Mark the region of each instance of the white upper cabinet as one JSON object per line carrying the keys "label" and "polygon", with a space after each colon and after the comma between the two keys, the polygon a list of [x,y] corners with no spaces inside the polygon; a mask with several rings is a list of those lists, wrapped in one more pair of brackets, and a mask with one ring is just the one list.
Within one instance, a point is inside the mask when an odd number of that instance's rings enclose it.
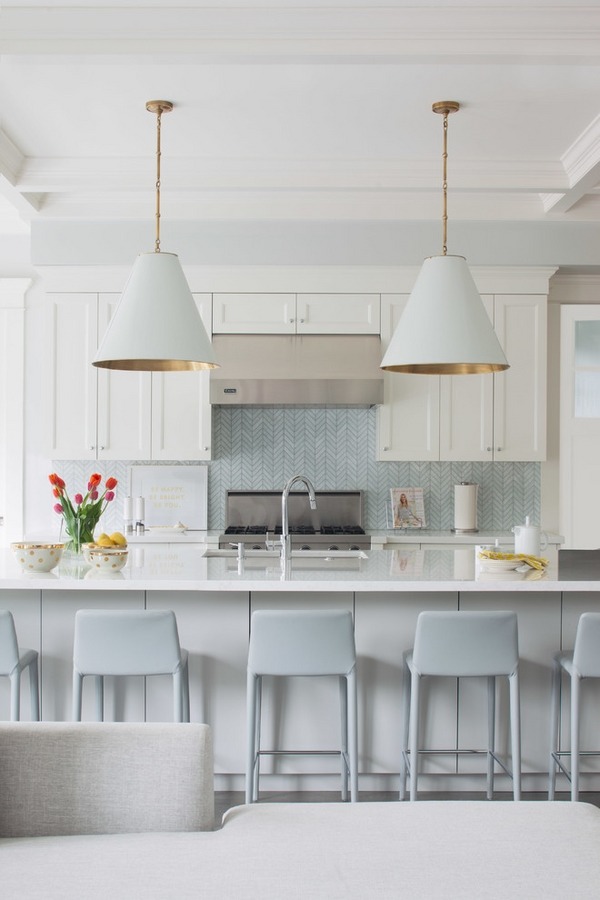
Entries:
{"label": "white upper cabinet", "polygon": [[215,293],[213,297],[213,333],[295,334],[380,334],[380,294],[316,293]]}
{"label": "white upper cabinet", "polygon": [[51,393],[50,410],[50,442],[49,455],[54,459],[108,459],[147,458],[150,451],[149,409],[151,383],[149,373],[124,373],[97,369],[91,365],[101,336],[108,323],[117,295],[106,295],[100,298],[94,293],[48,294],[50,322],[49,332]]}
{"label": "white upper cabinet", "polygon": [[[546,459],[546,376],[547,296],[519,294],[497,294],[482,297],[510,365],[507,371],[494,374],[454,376],[433,376],[386,373],[384,377],[384,404],[379,411],[378,434],[378,458],[382,460],[441,460],[532,461]],[[384,295],[382,299],[382,341],[387,346],[408,296]]]}
{"label": "white upper cabinet", "polygon": [[[210,442],[211,414],[208,399],[208,374],[203,372],[175,373],[125,372],[93,367],[92,360],[119,298],[119,294],[73,293],[54,293],[47,296],[50,319],[49,331],[51,391],[49,410],[50,458],[55,459],[210,459]],[[206,304],[207,316],[210,312],[210,295],[198,295],[197,302]]]}
{"label": "white upper cabinet", "polygon": [[496,331],[510,365],[509,369],[494,376],[494,459],[498,461],[540,461],[546,459],[547,347],[547,298],[543,296],[496,294],[494,300],[494,322]]}
{"label": "white upper cabinet", "polygon": [[[209,397],[209,371],[187,371],[179,372],[152,373],[152,460],[207,460],[211,458],[211,429],[212,421]],[[193,294],[208,334],[211,335],[211,294]]]}
{"label": "white upper cabinet", "polygon": [[333,334],[337,333],[352,334],[380,334],[380,294],[297,294],[296,311],[297,333],[310,334]]}
{"label": "white upper cabinet", "polygon": [[[377,409],[378,460],[439,460],[439,430],[440,376],[384,373],[384,404]],[[382,359],[410,295],[383,295],[381,302]]]}
{"label": "white upper cabinet", "polygon": [[[151,398],[151,374],[147,372],[128,372],[98,368],[90,365],[88,375],[92,383],[96,372],[98,401],[96,455],[98,459],[148,459],[151,453],[151,435],[149,409]],[[100,294],[98,298],[98,346],[102,339],[120,298],[119,294]]]}

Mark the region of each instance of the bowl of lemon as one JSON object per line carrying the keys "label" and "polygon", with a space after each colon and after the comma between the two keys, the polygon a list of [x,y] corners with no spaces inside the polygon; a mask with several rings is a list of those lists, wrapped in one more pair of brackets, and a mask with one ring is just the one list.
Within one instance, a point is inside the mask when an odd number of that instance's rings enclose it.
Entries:
{"label": "bowl of lemon", "polygon": [[108,573],[113,573],[121,570],[126,564],[128,557],[127,539],[119,531],[109,535],[101,533],[95,541],[83,545],[83,553],[85,561],[94,569]]}

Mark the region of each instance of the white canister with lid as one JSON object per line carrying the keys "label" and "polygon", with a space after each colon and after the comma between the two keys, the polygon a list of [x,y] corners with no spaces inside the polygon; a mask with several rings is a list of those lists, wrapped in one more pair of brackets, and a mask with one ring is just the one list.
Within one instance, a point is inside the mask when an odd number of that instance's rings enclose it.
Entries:
{"label": "white canister with lid", "polygon": [[530,524],[530,517],[526,516],[524,525],[513,526],[512,530],[515,536],[515,553],[535,556],[539,556],[542,550],[546,549],[547,545],[547,537],[546,533],[542,531],[539,525]]}

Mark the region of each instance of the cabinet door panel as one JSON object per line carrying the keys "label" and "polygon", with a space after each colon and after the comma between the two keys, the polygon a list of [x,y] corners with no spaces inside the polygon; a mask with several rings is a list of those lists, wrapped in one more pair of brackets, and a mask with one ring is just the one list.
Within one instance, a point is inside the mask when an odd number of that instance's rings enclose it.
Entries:
{"label": "cabinet door panel", "polygon": [[[147,593],[147,609],[172,609],[176,615],[181,646],[188,650],[190,685],[190,718],[192,722],[203,722],[209,724],[213,731],[215,769],[216,773],[241,773],[245,771],[246,701],[246,672],[248,649],[248,620],[249,596],[247,592],[215,592],[157,591]],[[147,721],[168,721],[172,719],[172,682],[169,677],[157,676],[147,696]]]}
{"label": "cabinet door panel", "polygon": [[[101,368],[93,370],[98,376],[98,459],[149,459],[151,452],[151,433],[150,414],[151,392],[151,372],[116,371]],[[118,294],[101,294],[99,300],[99,342],[103,336],[120,298]]]}
{"label": "cabinet door panel", "polygon": [[236,293],[221,293],[213,295],[213,333],[296,333],[296,295],[292,293],[288,294]]}
{"label": "cabinet door panel", "polygon": [[[561,596],[559,592],[537,593],[494,592],[490,593],[461,593],[460,598],[460,610],[515,610],[518,615],[519,639],[519,667],[521,702],[521,721],[522,773],[546,773],[548,768],[550,691],[552,659],[560,644]],[[487,739],[486,678],[461,678],[459,693],[459,743],[461,747],[474,748],[484,747]],[[499,700],[497,704],[497,746],[501,755],[510,756],[509,712],[506,679],[498,679],[504,683],[499,690]],[[485,772],[485,758],[461,757],[460,772]]]}
{"label": "cabinet door panel", "polygon": [[[580,702],[580,750],[597,750],[600,746],[600,685],[597,679],[582,679]],[[579,593],[566,591],[563,596],[562,639],[561,646],[555,650],[571,651],[574,647],[576,632],[580,616],[585,612],[600,612],[600,594],[596,592]],[[570,750],[570,688],[568,676],[563,676],[564,691],[562,691],[560,732],[560,750]],[[598,757],[590,757],[580,756],[580,772],[598,772]],[[580,786],[581,790],[599,790],[600,776],[585,778]],[[558,789],[569,790],[569,784],[559,775]]]}
{"label": "cabinet door panel", "polygon": [[[409,375],[385,372],[384,377],[384,404],[378,408],[377,420],[378,438],[378,460],[439,460],[439,400],[440,376],[422,375]],[[409,295],[387,295],[382,298],[382,356],[396,327]]]}
{"label": "cabinet door panel", "polygon": [[[41,593],[37,590],[1,590],[0,595],[0,609],[10,611],[13,616],[19,646],[35,650],[40,654],[40,629]],[[30,721],[31,717],[29,682],[30,668],[21,677],[21,720]],[[10,680],[4,676],[0,681],[0,720],[10,720]]]}
{"label": "cabinet door panel", "polygon": [[[152,373],[152,459],[167,460],[200,460],[211,459],[211,407],[209,401],[209,371],[204,371]],[[210,294],[194,295],[207,332],[211,334]]]}
{"label": "cabinet door panel", "polygon": [[49,321],[48,326],[48,345],[50,350],[49,373],[51,383],[48,432],[50,436],[48,456],[52,459],[76,459],[91,460],[96,459],[97,386],[96,370],[91,366],[97,345],[97,295],[82,293],[48,294]]}
{"label": "cabinet door panel", "polygon": [[[494,377],[491,373],[484,375],[468,375],[442,376],[440,380],[440,460],[478,460],[491,461],[493,457],[493,417]],[[493,296],[483,296],[482,299],[491,321],[493,318]]]}
{"label": "cabinet door panel", "polygon": [[494,319],[495,329],[509,363],[509,369],[494,376],[494,457],[496,461],[532,461],[546,459],[547,300],[545,296],[533,295],[496,295]]}
{"label": "cabinet door panel", "polygon": [[[413,646],[417,617],[422,610],[457,610],[458,594],[450,592],[432,592],[411,595],[398,592],[372,594],[359,592],[356,596],[355,625],[358,665],[359,703],[359,750],[361,772],[398,774],[400,765],[403,666],[402,653]],[[456,684],[450,679],[423,679],[422,690],[423,709],[421,737],[423,746],[447,750],[456,747],[456,727],[457,699]],[[451,756],[423,757],[419,770],[424,773],[453,772],[454,760]]]}
{"label": "cabinet door panel", "polygon": [[297,334],[380,334],[380,294],[297,294]]}
{"label": "cabinet door panel", "polygon": [[[261,749],[321,750],[337,750],[340,745],[339,681],[336,675],[316,678],[277,678],[267,677],[263,678],[262,728]],[[290,593],[252,592],[250,609],[336,609],[353,610],[353,595],[349,593]],[[299,757],[265,757],[261,764],[261,774],[317,773],[338,773],[340,769],[339,757]]]}
{"label": "cabinet door panel", "polygon": [[[53,721],[70,721],[72,717],[73,648],[75,612],[79,609],[144,609],[144,591],[115,591],[66,591],[54,590],[42,592],[42,688],[41,695],[43,719]],[[144,704],[144,680],[141,676],[119,679],[105,678],[105,719],[119,721],[143,721],[145,717]],[[84,678],[82,717],[85,721],[95,719],[95,704],[93,678]]]}

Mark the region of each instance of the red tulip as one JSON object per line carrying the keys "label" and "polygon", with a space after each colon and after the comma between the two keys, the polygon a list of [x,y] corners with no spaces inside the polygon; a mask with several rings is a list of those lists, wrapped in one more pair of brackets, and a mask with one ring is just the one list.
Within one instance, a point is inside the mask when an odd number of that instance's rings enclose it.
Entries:
{"label": "red tulip", "polygon": [[88,490],[96,487],[101,483],[102,477],[99,473],[95,473],[90,476],[90,480],[88,486]]}
{"label": "red tulip", "polygon": [[62,495],[62,491],[59,487],[54,487],[52,492],[54,497],[59,499]]}
{"label": "red tulip", "polygon": [[65,483],[62,478],[61,478],[55,473],[49,474],[50,483],[61,489],[65,489]]}
{"label": "red tulip", "polygon": [[106,486],[107,490],[111,491],[116,487],[118,483],[117,479],[113,477],[109,477],[106,481]]}

